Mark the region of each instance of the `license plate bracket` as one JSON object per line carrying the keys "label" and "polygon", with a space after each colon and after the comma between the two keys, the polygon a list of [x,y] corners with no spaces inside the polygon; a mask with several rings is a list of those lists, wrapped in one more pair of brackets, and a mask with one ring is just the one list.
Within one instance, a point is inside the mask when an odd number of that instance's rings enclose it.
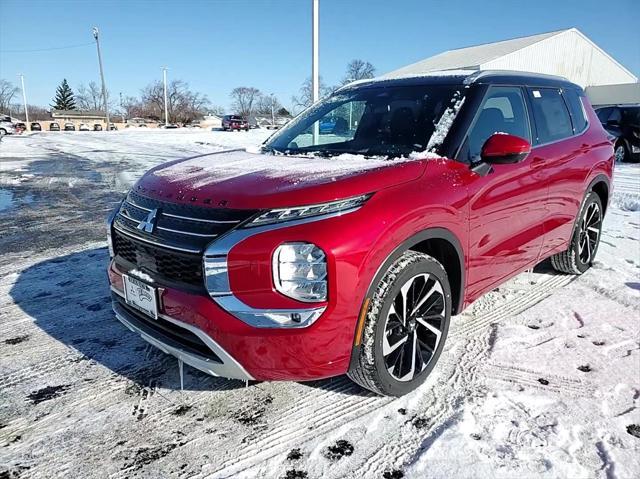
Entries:
{"label": "license plate bracket", "polygon": [[158,310],[157,289],[142,281],[129,275],[122,274],[125,296],[125,302],[129,305],[154,319],[158,320]]}

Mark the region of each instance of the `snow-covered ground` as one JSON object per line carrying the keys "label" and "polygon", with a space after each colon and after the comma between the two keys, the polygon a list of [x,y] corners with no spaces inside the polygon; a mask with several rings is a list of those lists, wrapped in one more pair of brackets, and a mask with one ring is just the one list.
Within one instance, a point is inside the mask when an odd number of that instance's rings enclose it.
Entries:
{"label": "snow-covered ground", "polygon": [[228,148],[259,145],[266,132],[127,131],[111,133],[44,133],[3,139],[0,149],[0,477],[44,478],[59,477],[105,478],[145,477],[428,478],[631,478],[640,476],[640,164],[617,167],[613,204],[608,213],[596,266],[581,277],[557,275],[543,264],[489,293],[453,321],[446,349],[431,378],[416,391],[400,399],[380,398],[340,378],[309,383],[243,383],[212,378],[186,367],[185,390],[181,392],[176,362],[126,330],[113,316],[104,272],[107,260],[103,221],[109,207],[145,169],[170,159]]}

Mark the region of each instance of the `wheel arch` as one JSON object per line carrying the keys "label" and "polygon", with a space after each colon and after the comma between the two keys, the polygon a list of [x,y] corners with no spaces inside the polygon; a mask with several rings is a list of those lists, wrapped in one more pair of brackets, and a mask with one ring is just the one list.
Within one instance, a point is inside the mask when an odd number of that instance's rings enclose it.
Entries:
{"label": "wheel arch", "polygon": [[465,267],[465,258],[462,244],[455,234],[446,228],[436,227],[423,230],[411,236],[396,247],[382,263],[371,281],[361,305],[360,312],[354,333],[354,340],[352,348],[349,370],[353,368],[357,362],[360,349],[360,338],[369,301],[377,285],[391,264],[406,251],[411,250],[427,254],[441,262],[448,276],[452,294],[452,315],[461,313],[464,303]]}
{"label": "wheel arch", "polygon": [[592,191],[596,193],[599,197],[603,207],[603,217],[606,213],[610,197],[610,180],[606,175],[602,174],[598,174],[595,178],[592,179],[587,188],[586,191]]}

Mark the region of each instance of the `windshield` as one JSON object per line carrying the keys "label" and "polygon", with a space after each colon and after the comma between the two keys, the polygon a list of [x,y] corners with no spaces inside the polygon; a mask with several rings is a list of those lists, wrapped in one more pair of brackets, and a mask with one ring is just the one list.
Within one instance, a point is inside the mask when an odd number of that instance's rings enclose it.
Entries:
{"label": "windshield", "polygon": [[423,85],[365,88],[336,94],[309,108],[271,139],[265,146],[266,150],[289,154],[309,153],[332,154],[350,153],[377,156],[401,156],[426,149],[439,121],[447,109],[460,104],[460,85]]}

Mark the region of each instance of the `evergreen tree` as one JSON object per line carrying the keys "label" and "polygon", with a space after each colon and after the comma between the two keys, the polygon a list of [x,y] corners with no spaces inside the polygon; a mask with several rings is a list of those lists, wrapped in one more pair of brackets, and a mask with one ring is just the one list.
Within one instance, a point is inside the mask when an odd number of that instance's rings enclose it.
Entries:
{"label": "evergreen tree", "polygon": [[57,110],[76,110],[76,105],[73,92],[66,79],[63,79],[62,83],[58,86],[52,107]]}

